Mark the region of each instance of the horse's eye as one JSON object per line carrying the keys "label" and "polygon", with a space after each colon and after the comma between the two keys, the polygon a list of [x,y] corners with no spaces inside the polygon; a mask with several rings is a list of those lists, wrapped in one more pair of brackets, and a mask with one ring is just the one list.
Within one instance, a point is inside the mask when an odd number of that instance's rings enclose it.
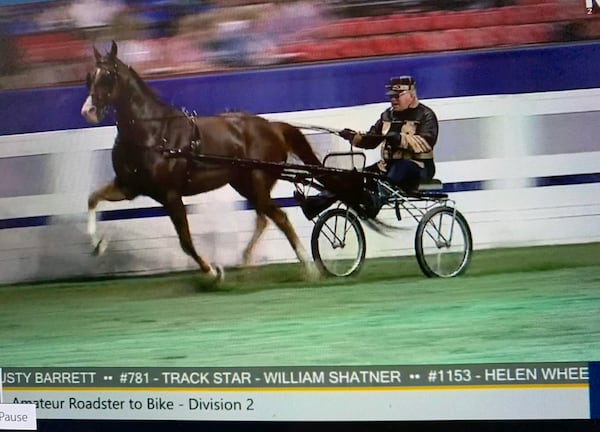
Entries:
{"label": "horse's eye", "polygon": [[92,78],[91,73],[88,72],[86,76],[86,87],[89,89],[87,90],[91,89],[92,82]]}
{"label": "horse's eye", "polygon": [[110,88],[110,87],[114,86],[115,82],[115,78],[116,78],[113,73],[109,71],[110,72],[104,72],[98,75],[96,79],[96,85],[97,85]]}

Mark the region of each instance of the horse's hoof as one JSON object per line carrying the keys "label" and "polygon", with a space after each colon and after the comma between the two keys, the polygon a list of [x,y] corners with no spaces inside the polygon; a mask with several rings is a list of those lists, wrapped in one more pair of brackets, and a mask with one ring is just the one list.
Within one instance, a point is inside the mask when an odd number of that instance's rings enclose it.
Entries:
{"label": "horse's hoof", "polygon": [[225,277],[225,271],[223,267],[219,265],[215,265],[214,267],[216,274],[215,278],[215,282],[220,283],[224,281]]}
{"label": "horse's hoof", "polygon": [[212,265],[210,269],[205,273],[204,274],[204,279],[211,284],[217,284],[223,281],[225,277],[225,273],[223,267],[219,265]]}
{"label": "horse's hoof", "polygon": [[103,254],[106,250],[108,246],[108,241],[107,241],[103,238],[98,241],[93,250],[92,254],[95,256],[99,256]]}
{"label": "horse's hoof", "polygon": [[242,256],[242,260],[241,267],[243,268],[247,268],[251,266],[251,258],[249,253],[245,252],[244,252]]}
{"label": "horse's hoof", "polygon": [[317,281],[321,278],[322,274],[313,262],[311,262],[306,264],[305,271],[305,278],[309,281]]}
{"label": "horse's hoof", "polygon": [[221,282],[223,282],[225,272],[221,266],[214,265],[206,272],[202,273],[199,280],[198,289],[204,291],[209,290],[216,289]]}

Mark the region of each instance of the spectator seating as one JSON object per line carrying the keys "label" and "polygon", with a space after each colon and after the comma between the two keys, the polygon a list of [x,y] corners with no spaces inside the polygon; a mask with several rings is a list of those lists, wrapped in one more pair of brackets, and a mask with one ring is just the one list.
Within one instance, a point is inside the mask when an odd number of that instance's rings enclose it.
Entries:
{"label": "spectator seating", "polygon": [[[320,59],[348,58],[473,49],[545,43],[561,40],[563,27],[574,21],[586,19],[583,6],[575,7],[575,0],[520,0],[516,5],[483,9],[452,11],[436,11],[424,13],[403,13],[382,17],[344,19],[319,29],[312,35],[321,41],[303,44],[304,54],[300,54],[299,59],[315,58],[309,51],[316,51]],[[588,19],[589,23],[580,30],[587,38],[600,37],[600,25]]]}
{"label": "spectator seating", "polygon": [[[403,12],[384,16],[356,17],[336,20],[302,35],[295,35],[294,42],[282,45],[273,57],[288,62],[317,61],[411,54],[491,48],[555,42],[565,40],[600,39],[600,14],[586,16],[584,0],[515,0],[508,6],[479,9],[438,10],[426,12]],[[89,61],[90,45],[83,33],[55,30],[28,34],[21,33],[13,35],[16,51],[23,66],[35,66],[47,63],[51,66]],[[168,36],[159,40],[169,40]],[[150,44],[150,39],[143,44]]]}
{"label": "spectator seating", "polygon": [[89,47],[84,41],[76,37],[72,32],[63,31],[61,32],[48,32],[20,35],[16,37],[15,43],[23,63],[30,64],[49,62],[57,62],[72,61],[89,56]]}

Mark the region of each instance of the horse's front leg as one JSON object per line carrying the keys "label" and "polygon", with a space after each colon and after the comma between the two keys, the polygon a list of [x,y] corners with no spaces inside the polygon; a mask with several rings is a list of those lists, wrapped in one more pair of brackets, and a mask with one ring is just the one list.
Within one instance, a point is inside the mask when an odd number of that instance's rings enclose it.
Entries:
{"label": "horse's front leg", "polygon": [[204,273],[213,280],[219,282],[224,279],[224,270],[220,267],[214,267],[207,262],[197,253],[193,244],[189,227],[186,211],[181,196],[176,196],[173,194],[169,196],[164,204],[165,209],[170,217],[178,235],[181,247],[185,253],[194,259]]}
{"label": "horse's front leg", "polygon": [[106,249],[108,241],[102,237],[98,237],[96,226],[96,209],[100,201],[110,201],[114,202],[128,199],[124,191],[119,188],[113,180],[91,193],[88,199],[88,217],[87,230],[94,248],[94,254],[102,254]]}

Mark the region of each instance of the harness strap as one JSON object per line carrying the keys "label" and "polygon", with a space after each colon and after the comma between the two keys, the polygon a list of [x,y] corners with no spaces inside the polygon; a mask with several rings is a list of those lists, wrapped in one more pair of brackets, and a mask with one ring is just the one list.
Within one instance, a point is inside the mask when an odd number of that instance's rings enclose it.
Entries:
{"label": "harness strap", "polygon": [[188,145],[180,148],[174,148],[166,145],[169,143],[163,137],[163,144],[160,144],[154,147],[157,151],[161,153],[166,157],[183,157],[191,160],[195,154],[199,151],[201,139],[199,129],[193,116],[188,116],[188,119],[192,128],[192,135]]}
{"label": "harness strap", "polygon": [[191,155],[192,154],[198,153],[198,151],[200,147],[201,138],[200,137],[200,131],[198,125],[197,125],[195,117],[191,116],[187,116],[190,121],[192,128],[192,138],[189,147]]}

